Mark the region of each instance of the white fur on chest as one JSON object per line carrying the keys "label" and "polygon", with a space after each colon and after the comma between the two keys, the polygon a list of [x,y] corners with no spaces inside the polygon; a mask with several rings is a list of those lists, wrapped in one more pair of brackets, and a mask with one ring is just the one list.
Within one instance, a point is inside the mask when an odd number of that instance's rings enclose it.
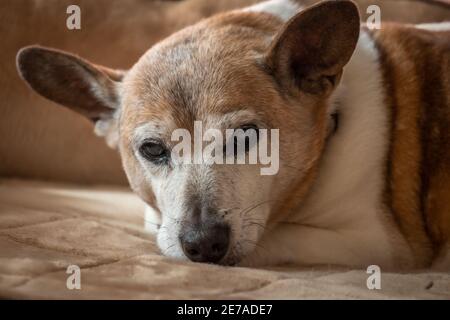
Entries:
{"label": "white fur on chest", "polygon": [[391,248],[384,218],[385,213],[382,204],[383,191],[385,187],[385,158],[388,151],[389,135],[389,122],[387,109],[385,105],[382,78],[377,52],[372,41],[366,33],[362,33],[355,54],[346,68],[339,98],[340,126],[338,132],[328,142],[319,171],[318,180],[297,219],[305,223],[335,230],[341,234],[343,241],[351,245],[354,251],[359,250],[361,255],[373,256],[378,260],[389,261]]}
{"label": "white fur on chest", "polygon": [[289,262],[299,264],[333,264],[353,266],[367,266],[374,264],[386,267],[395,267],[400,256],[403,263],[410,263],[406,244],[394,225],[393,218],[383,205],[383,193],[385,186],[385,163],[389,145],[389,124],[388,111],[384,101],[383,80],[377,52],[373,42],[367,34],[362,32],[355,52],[344,72],[343,80],[335,96],[339,101],[340,123],[338,131],[328,142],[320,166],[317,180],[310,193],[303,203],[299,212],[287,222],[277,227],[262,239],[261,246],[269,253],[264,255],[264,259],[251,257],[243,264],[268,263]]}

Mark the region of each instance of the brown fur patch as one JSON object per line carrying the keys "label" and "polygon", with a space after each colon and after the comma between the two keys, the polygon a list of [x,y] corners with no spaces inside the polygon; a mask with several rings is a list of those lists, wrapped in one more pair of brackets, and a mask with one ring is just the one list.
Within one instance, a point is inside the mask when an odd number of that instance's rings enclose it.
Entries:
{"label": "brown fur patch", "polygon": [[388,99],[387,103],[392,119],[391,145],[387,163],[387,177],[386,196],[387,202],[397,220],[400,229],[408,241],[415,255],[417,266],[425,266],[430,264],[433,256],[448,239],[450,228],[450,111],[449,98],[450,88],[448,79],[450,54],[449,33],[428,31],[393,24],[384,26],[375,36],[382,54],[382,62]]}

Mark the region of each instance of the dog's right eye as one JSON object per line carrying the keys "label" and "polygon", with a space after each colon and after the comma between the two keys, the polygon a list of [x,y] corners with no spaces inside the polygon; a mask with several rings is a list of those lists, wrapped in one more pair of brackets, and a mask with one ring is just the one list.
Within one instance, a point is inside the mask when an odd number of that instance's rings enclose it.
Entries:
{"label": "dog's right eye", "polygon": [[168,159],[169,154],[167,149],[162,144],[155,142],[144,142],[139,149],[139,151],[144,158],[155,163],[159,163],[166,162]]}

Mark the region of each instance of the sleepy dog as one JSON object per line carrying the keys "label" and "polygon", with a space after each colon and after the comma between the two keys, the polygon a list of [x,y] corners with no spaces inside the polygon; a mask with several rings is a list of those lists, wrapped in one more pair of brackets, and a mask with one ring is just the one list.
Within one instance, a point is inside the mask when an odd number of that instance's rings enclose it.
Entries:
{"label": "sleepy dog", "polygon": [[[251,7],[214,16],[182,30],[152,47],[129,71],[113,70],[89,62],[71,54],[38,46],[26,47],[19,52],[17,62],[21,76],[38,93],[91,119],[98,134],[105,137],[109,145],[118,149],[132,189],[149,205],[148,216],[152,214],[159,247],[164,254],[176,258],[227,265],[324,264],[364,267],[375,264],[385,268],[420,268],[438,264],[449,269],[450,201],[450,29],[448,24],[420,26],[387,24],[380,30],[372,31],[360,26],[358,10],[351,1],[326,1],[305,9],[294,1],[272,0]],[[279,172],[274,175],[260,175],[260,165],[182,164],[173,162],[171,133],[180,127],[193,132],[194,121],[201,121],[204,129],[279,129]]]}

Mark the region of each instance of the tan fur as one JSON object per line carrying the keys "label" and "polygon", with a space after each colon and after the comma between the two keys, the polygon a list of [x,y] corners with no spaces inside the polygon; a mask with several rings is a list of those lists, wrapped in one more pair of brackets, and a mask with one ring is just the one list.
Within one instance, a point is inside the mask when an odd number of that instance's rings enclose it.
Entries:
{"label": "tan fur", "polygon": [[448,242],[450,233],[450,139],[450,87],[449,83],[450,65],[450,32],[433,32],[397,25],[385,25],[381,31],[375,34],[383,57],[386,84],[389,88],[387,105],[392,117],[391,151],[388,159],[387,176],[387,202],[391,207],[401,229],[413,249],[418,265],[429,265],[433,257],[438,255],[441,249]]}
{"label": "tan fur", "polygon": [[[174,61],[167,59],[167,65],[154,66],[146,60],[139,62],[137,69],[139,73],[132,75],[134,87],[128,89],[134,94],[126,96],[121,121],[121,149],[126,171],[136,172],[139,165],[131,154],[130,144],[131,136],[138,123],[144,123],[156,119],[172,119],[172,127],[165,129],[169,132],[179,127],[192,130],[193,120],[206,120],[202,117],[214,112],[225,114],[243,107],[254,108],[254,112],[260,113],[263,119],[270,120],[271,128],[281,128],[282,132],[289,130],[289,142],[285,140],[282,155],[291,166],[277,176],[275,183],[280,186],[279,190],[283,190],[287,180],[289,185],[289,192],[280,192],[273,202],[270,219],[273,225],[286,218],[301,201],[311,185],[317,173],[317,164],[324,146],[328,125],[327,103],[328,95],[317,98],[313,96],[302,97],[303,105],[297,107],[296,97],[282,96],[277,91],[278,87],[266,75],[249,64],[241,54],[250,50],[263,55],[267,49],[267,43],[262,36],[274,34],[281,25],[281,21],[269,15],[249,13],[231,13],[217,16],[182,31],[165,40],[159,54],[168,55],[171,49],[187,39],[192,39],[195,48],[201,52],[203,45],[209,46],[218,52],[218,56],[214,56],[226,69],[205,70],[205,75],[198,70],[189,70],[186,75],[176,72],[172,81],[181,81],[187,89],[179,94],[191,91],[197,92],[195,87],[189,87],[189,83],[198,84],[204,76],[204,82],[211,83],[212,92],[201,91],[191,107],[181,104],[178,96],[160,96],[168,91],[172,92],[170,87],[160,88],[165,91],[149,92],[140,82],[156,81],[161,76],[160,69],[170,74]],[[144,198],[148,198],[148,188],[144,180],[136,179],[139,175],[129,175],[133,187]],[[288,128],[306,128],[302,137],[294,138],[297,134]],[[294,156],[303,148],[308,149],[307,153],[302,154],[301,166],[297,166],[300,160]],[[151,108],[143,108],[146,99],[152,101]],[[217,104],[217,97],[227,98],[225,103]],[[310,127],[310,123],[304,121],[306,111],[306,118],[312,118],[314,125]],[[200,57],[199,61],[211,59],[209,51],[208,56]],[[307,144],[298,148],[292,146],[303,142]],[[302,116],[297,115],[297,108],[303,109]],[[305,132],[311,139],[305,142]],[[220,39],[220,45],[216,43],[214,39]],[[136,98],[143,103],[136,103]],[[288,149],[288,142],[293,145]],[[289,149],[294,149],[291,156]],[[228,55],[222,52],[229,51]]]}
{"label": "tan fur", "polygon": [[[264,200],[254,215],[270,228],[289,221],[289,216],[300,208],[305,197],[313,188],[329,134],[333,99],[346,65],[354,52],[359,37],[360,21],[356,7],[350,1],[330,1],[315,6],[296,15],[286,23],[266,13],[236,11],[219,15],[182,30],[151,48],[119,82],[108,76],[109,72],[77,57],[40,48],[31,48],[21,52],[18,60],[21,73],[34,89],[46,97],[86,114],[92,119],[111,117],[112,112],[105,114],[105,106],[119,111],[119,151],[132,188],[163,217],[164,224],[173,213],[185,220],[185,211],[191,209],[189,201],[178,204],[174,189],[194,180],[194,187],[179,191],[191,198],[212,196],[219,209],[237,206],[241,211],[249,207],[249,199]],[[416,266],[427,266],[436,255],[445,248],[449,235],[449,152],[448,79],[448,34],[423,31],[405,27],[388,27],[375,34],[384,63],[384,78],[388,99],[385,106],[392,115],[391,150],[386,159],[386,203],[413,251]],[[153,134],[138,135],[140,127],[151,124],[159,140],[170,149],[174,145],[169,136],[177,127],[193,131],[193,120],[199,120],[208,125],[214,124],[213,118],[222,117],[234,111],[246,111],[248,123],[261,123],[263,127],[280,129],[280,172],[274,177],[253,176],[248,182],[241,176],[255,173],[249,168],[200,166],[182,170],[200,170],[174,178],[170,166],[162,168],[142,157],[138,150]],[[384,233],[395,230],[390,228],[393,218],[388,211],[384,220],[374,218],[382,206],[369,207],[369,220],[374,219],[373,232],[366,240],[372,247],[378,239],[387,244]],[[242,250],[243,231],[237,233],[235,245],[222,263],[231,264],[238,262],[255,247],[255,243]],[[388,251],[374,256],[387,265],[398,265],[398,259],[391,263]],[[370,254],[362,253],[356,263],[365,263]],[[242,217],[235,215],[232,228],[240,225]],[[256,243],[263,232],[258,230],[250,240]],[[407,251],[404,244],[392,246],[392,250]],[[67,78],[73,90],[63,91]],[[237,129],[242,123],[236,122],[225,124]],[[111,97],[109,105],[103,105],[105,96]],[[395,234],[387,236],[392,242],[399,237]],[[237,191],[250,192],[244,196]],[[359,210],[350,208],[354,215]],[[351,223],[346,222],[351,234]]]}
{"label": "tan fur", "polygon": [[[14,57],[19,49],[25,45],[38,44],[56,47],[79,54],[95,62],[126,70],[151,45],[178,29],[218,12],[248,5],[257,0],[187,0],[178,2],[105,0],[79,0],[73,1],[49,0],[45,1],[29,0],[16,0],[0,2],[0,35],[4,41],[0,55],[0,109],[0,175],[4,176],[98,183],[125,183],[119,161],[115,153],[107,148],[103,141],[92,134],[92,126],[88,121],[29,92],[17,76],[14,64]],[[358,0],[362,19],[366,16],[363,9],[370,4],[381,5],[383,21],[391,20],[414,23],[440,21],[448,17],[448,10],[423,2],[404,0]],[[66,9],[69,4],[81,5],[82,11],[82,31],[70,31],[65,28]],[[310,5],[318,0],[304,0],[299,2]]]}
{"label": "tan fur", "polygon": [[[31,92],[19,78],[15,69],[14,58],[21,47],[32,44],[37,44],[56,47],[79,54],[94,62],[116,68],[127,69],[153,44],[177,30],[214,13],[253,3],[255,0],[221,0],[217,1],[199,0],[175,2],[171,1],[109,0],[48,0],[44,1],[32,0],[0,1],[0,33],[3,43],[0,53],[0,143],[0,175],[4,176],[89,183],[102,183],[127,184],[117,153],[109,148],[101,138],[94,136],[92,125],[89,121],[70,111],[46,100]],[[66,29],[66,10],[69,5],[79,5],[82,12],[82,29],[73,31]]]}

